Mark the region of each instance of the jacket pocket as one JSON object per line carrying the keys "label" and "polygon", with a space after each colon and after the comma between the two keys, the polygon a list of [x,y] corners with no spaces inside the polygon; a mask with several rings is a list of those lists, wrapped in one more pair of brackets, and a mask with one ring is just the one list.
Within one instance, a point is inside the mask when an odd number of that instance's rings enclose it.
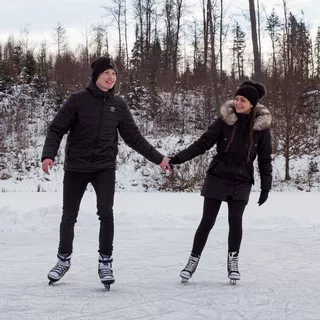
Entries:
{"label": "jacket pocket", "polygon": [[214,168],[216,168],[220,161],[221,160],[215,159],[213,159],[210,164],[206,172],[208,173],[213,172]]}

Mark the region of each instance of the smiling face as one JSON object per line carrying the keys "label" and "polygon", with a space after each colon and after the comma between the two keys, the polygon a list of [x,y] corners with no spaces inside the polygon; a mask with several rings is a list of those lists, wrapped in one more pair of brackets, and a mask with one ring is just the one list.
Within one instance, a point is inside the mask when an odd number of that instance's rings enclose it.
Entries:
{"label": "smiling face", "polygon": [[97,87],[101,90],[106,92],[107,91],[111,89],[112,89],[115,84],[117,79],[117,75],[115,70],[111,69],[108,69],[101,73],[96,82]]}
{"label": "smiling face", "polygon": [[243,96],[239,95],[238,95],[234,98],[234,102],[236,113],[245,114],[250,114],[251,110],[253,107],[249,100]]}

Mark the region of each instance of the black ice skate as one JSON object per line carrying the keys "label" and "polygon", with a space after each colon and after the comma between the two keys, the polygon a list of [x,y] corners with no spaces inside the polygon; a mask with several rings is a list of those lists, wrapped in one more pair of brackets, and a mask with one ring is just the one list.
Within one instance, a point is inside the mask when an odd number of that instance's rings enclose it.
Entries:
{"label": "black ice skate", "polygon": [[238,252],[229,252],[228,255],[228,260],[227,264],[228,270],[228,276],[230,280],[230,283],[234,285],[236,284],[237,280],[240,280],[240,275],[238,267],[239,256]]}
{"label": "black ice skate", "polygon": [[196,269],[200,258],[200,256],[195,256],[191,254],[185,267],[180,273],[181,281],[183,283],[187,282],[192,276]]}
{"label": "black ice skate", "polygon": [[56,264],[49,272],[47,276],[49,280],[49,285],[50,285],[60,280],[65,274],[69,269],[71,264],[71,254],[58,254],[60,253],[57,254],[58,260]]}
{"label": "black ice skate", "polygon": [[110,256],[108,255],[100,254],[99,257],[98,273],[101,281],[102,283],[109,292],[110,288],[110,285],[114,283],[115,281],[113,274],[112,264],[113,260],[111,254]]}

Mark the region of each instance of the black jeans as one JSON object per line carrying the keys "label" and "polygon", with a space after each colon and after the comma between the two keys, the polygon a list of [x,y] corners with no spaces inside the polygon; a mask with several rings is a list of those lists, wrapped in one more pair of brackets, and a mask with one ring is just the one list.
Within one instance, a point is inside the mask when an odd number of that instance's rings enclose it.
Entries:
{"label": "black jeans", "polygon": [[111,255],[113,250],[114,226],[113,211],[113,207],[115,187],[115,170],[111,169],[92,173],[65,171],[63,185],[63,212],[60,227],[60,241],[58,251],[62,254],[66,253],[71,254],[73,249],[74,227],[77,219],[81,200],[88,184],[90,181],[96,193],[97,205],[97,214],[100,220],[99,243],[99,252],[107,255]]}
{"label": "black jeans", "polygon": [[[192,251],[192,255],[201,255],[207,241],[208,236],[215,223],[222,201],[223,200],[219,200],[205,197],[204,199],[203,216],[201,221],[195,234]],[[228,221],[229,225],[228,246],[228,252],[232,252],[236,251],[239,252],[242,238],[242,219],[244,210],[246,206],[246,201],[240,200],[234,200],[230,197],[227,198],[228,210]]]}

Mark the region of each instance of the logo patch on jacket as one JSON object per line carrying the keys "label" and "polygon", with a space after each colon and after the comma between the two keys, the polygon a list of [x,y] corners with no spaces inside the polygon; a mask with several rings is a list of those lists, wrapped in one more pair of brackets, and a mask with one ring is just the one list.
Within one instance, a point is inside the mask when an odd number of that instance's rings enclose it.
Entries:
{"label": "logo patch on jacket", "polygon": [[110,109],[111,112],[115,112],[116,110],[117,109],[113,106],[111,106]]}

